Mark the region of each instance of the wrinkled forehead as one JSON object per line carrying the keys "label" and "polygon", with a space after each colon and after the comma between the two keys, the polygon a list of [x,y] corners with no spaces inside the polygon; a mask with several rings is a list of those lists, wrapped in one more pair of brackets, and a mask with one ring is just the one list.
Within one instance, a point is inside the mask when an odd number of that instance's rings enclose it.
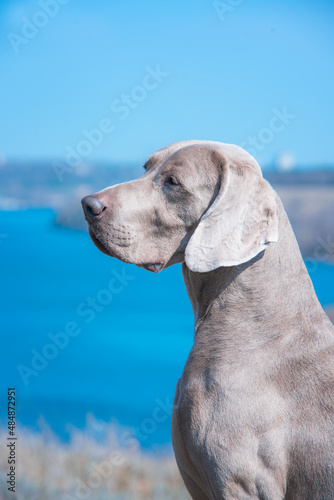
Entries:
{"label": "wrinkled forehead", "polygon": [[149,157],[149,161],[150,167],[159,169],[160,171],[179,170],[181,174],[183,173],[187,175],[190,174],[194,176],[203,174],[204,171],[207,175],[214,175],[217,171],[217,162],[215,156],[217,153],[214,149],[205,144],[198,143],[194,141],[186,141],[188,142],[175,143],[160,150],[159,150]]}

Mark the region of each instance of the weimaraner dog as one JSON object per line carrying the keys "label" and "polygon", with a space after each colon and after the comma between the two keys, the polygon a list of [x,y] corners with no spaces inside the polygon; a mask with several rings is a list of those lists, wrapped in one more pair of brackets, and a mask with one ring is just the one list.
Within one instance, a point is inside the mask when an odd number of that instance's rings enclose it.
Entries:
{"label": "weimaraner dog", "polygon": [[317,299],[292,229],[279,197],[263,177],[259,166],[252,156],[240,147],[209,141],[187,141],[173,144],[154,153],[145,164],[145,174],[137,180],[107,188],[82,200],[91,238],[98,248],[106,254],[155,272],[181,262],[184,279],[195,317],[195,333],[194,344],[177,387],[172,424],[172,439],[177,462],[188,491],[194,500],[249,499],[274,500],[334,500],[334,329]]}

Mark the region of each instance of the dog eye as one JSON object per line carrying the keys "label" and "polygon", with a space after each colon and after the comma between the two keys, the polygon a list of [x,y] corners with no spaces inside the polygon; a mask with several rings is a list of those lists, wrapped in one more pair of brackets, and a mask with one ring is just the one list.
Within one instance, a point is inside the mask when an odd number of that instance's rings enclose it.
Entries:
{"label": "dog eye", "polygon": [[143,166],[144,169],[146,170],[149,164],[149,159],[148,162],[147,160]]}
{"label": "dog eye", "polygon": [[178,181],[173,177],[168,177],[164,183],[165,185],[170,186],[178,186],[180,185]]}

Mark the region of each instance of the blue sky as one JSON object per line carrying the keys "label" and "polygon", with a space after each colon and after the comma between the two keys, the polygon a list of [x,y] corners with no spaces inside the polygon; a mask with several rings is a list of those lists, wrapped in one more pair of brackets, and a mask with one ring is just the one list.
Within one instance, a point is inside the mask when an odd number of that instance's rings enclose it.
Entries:
{"label": "blue sky", "polygon": [[[306,164],[334,163],[333,131],[334,103],[333,95],[334,83],[334,1],[297,1],[221,0],[220,16],[213,0],[157,1],[20,0],[0,1],[0,54],[2,91],[0,95],[0,163],[10,158],[31,159],[63,159],[69,151],[80,151],[81,158],[88,162],[144,161],[147,155],[171,142],[187,139],[207,139],[244,145],[264,166],[283,154],[285,164]],[[45,13],[47,2],[60,1],[53,16]],[[158,81],[148,75],[158,67],[163,74]],[[102,122],[104,131],[90,135]],[[85,150],[83,142],[89,135],[90,147]]]}

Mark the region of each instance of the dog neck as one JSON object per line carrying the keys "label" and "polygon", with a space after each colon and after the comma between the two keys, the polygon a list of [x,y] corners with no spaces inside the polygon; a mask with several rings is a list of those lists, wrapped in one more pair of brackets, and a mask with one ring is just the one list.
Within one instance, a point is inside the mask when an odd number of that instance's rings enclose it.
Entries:
{"label": "dog neck", "polygon": [[[210,331],[223,333],[225,340],[230,336],[230,342],[235,342],[237,336],[239,344],[243,340],[247,343],[252,337],[254,342],[271,341],[273,336],[282,335],[291,328],[291,324],[300,326],[302,322],[316,319],[319,325],[319,315],[324,317],[324,323],[328,319],[322,309],[315,294],[312,283],[305,267],[299,248],[288,219],[280,202],[278,210],[279,220],[279,242],[271,244],[266,250],[247,263],[231,267],[222,267],[207,273],[192,272],[183,262],[182,268],[185,283],[195,316],[195,336],[201,335],[210,336]],[[219,335],[214,334],[215,338],[219,340]]]}

